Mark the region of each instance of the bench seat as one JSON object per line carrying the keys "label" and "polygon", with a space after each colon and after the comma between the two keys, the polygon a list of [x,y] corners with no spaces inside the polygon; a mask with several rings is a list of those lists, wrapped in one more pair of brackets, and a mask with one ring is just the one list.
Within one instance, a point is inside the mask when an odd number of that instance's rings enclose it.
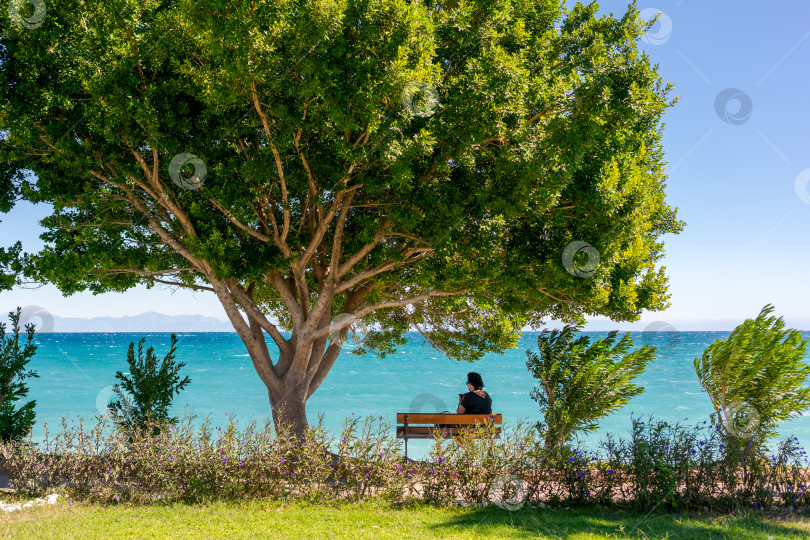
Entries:
{"label": "bench seat", "polygon": [[[476,425],[491,424],[502,424],[502,414],[450,414],[428,413],[397,413],[396,437],[405,439],[405,456],[407,460],[407,447],[408,439],[431,439],[435,437],[450,438]],[[500,433],[501,427],[496,425],[495,429],[496,437]],[[458,427],[437,427],[437,424],[453,425]]]}

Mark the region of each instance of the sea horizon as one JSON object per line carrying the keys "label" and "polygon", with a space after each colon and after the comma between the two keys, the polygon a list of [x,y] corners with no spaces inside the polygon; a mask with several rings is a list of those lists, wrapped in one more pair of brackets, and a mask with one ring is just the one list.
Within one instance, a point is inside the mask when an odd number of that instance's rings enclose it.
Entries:
{"label": "sea horizon", "polygon": [[[112,315],[83,317],[65,317],[54,314],[43,307],[35,305],[22,306],[21,326],[28,322],[34,323],[38,333],[159,333],[163,332],[188,333],[235,333],[231,322],[226,318],[197,314],[167,314],[151,310],[131,315],[116,316]],[[655,318],[649,317],[636,321],[616,321],[606,318],[587,319],[581,330],[591,332],[604,332],[615,330],[622,332],[657,331],[706,332],[730,332],[747,318],[754,317],[756,313],[748,313],[745,317],[731,318]],[[810,317],[794,316],[782,316],[785,326],[804,332],[810,331]],[[545,328],[560,328],[566,324],[562,321],[550,319],[540,328],[524,327],[523,332],[540,331]],[[6,314],[17,307],[8,305],[0,311],[0,321],[7,321]]]}

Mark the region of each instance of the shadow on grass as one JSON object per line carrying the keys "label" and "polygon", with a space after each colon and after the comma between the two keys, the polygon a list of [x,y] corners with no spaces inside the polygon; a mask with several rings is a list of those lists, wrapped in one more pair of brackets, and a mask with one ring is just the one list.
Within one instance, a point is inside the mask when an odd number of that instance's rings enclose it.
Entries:
{"label": "shadow on grass", "polygon": [[748,514],[708,516],[696,514],[637,514],[605,509],[537,510],[525,507],[513,512],[490,506],[485,508],[473,508],[440,524],[429,526],[438,534],[449,534],[460,529],[479,533],[486,538],[488,530],[503,532],[504,528],[511,530],[510,537],[566,539],[597,538],[636,538],[640,539],[661,538],[696,539],[719,538],[747,538],[767,540],[770,536],[775,540],[787,538],[810,539],[810,518],[769,516]]}

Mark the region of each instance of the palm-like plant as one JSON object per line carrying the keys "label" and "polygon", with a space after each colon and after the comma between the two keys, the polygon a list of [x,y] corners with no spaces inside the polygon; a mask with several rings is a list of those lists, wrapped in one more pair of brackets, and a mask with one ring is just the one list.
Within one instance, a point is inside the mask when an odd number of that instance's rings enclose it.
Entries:
{"label": "palm-like plant", "polygon": [[727,339],[716,341],[705,350],[701,358],[693,361],[702,388],[708,393],[716,412],[714,419],[719,420],[729,435],[760,440],[775,436],[778,422],[800,415],[810,404],[810,388],[803,387],[810,373],[810,367],[804,361],[808,343],[797,330],[785,329],[783,319],[768,315],[775,309],[768,303],[755,319],[748,319],[734,329]]}
{"label": "palm-like plant", "polygon": [[531,393],[532,398],[539,403],[544,420],[536,425],[544,437],[546,449],[562,446],[578,433],[592,431],[597,428],[599,419],[617,410],[635,396],[644,392],[644,388],[633,383],[634,379],[643,372],[655,355],[656,347],[645,346],[630,352],[634,342],[628,333],[616,342],[617,331],[610,332],[607,337],[596,340],[592,345],[588,336],[574,337],[580,330],[579,326],[566,325],[563,330],[543,331],[538,337],[538,353],[527,350],[527,367],[540,384]]}

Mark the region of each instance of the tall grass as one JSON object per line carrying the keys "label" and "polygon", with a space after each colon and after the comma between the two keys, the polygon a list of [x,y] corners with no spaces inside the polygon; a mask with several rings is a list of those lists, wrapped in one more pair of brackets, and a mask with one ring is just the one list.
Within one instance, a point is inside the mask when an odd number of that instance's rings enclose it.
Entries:
{"label": "tall grass", "polygon": [[77,499],[104,503],[166,501],[202,502],[251,498],[322,501],[359,501],[374,496],[392,501],[423,501],[435,504],[494,502],[511,509],[523,504],[572,505],[605,505],[637,510],[706,508],[767,508],[775,505],[796,506],[810,503],[807,455],[794,438],[782,440],[773,450],[728,436],[724,430],[703,422],[692,427],[633,417],[629,437],[608,436],[593,450],[568,446],[546,449],[536,430],[525,422],[505,423],[499,438],[493,428],[467,433],[453,440],[435,439],[424,462],[405,461],[392,424],[382,417],[348,418],[339,434],[329,435],[319,420],[302,441],[283,428],[277,433],[271,422],[238,424],[232,419],[218,428],[206,420],[195,426],[193,417],[185,416],[175,425],[155,424],[136,430],[121,429],[106,416],[96,416],[93,422],[63,420],[60,431],[36,445],[29,441],[0,444],[0,458],[11,472],[10,482],[22,493],[38,496],[55,491]]}

